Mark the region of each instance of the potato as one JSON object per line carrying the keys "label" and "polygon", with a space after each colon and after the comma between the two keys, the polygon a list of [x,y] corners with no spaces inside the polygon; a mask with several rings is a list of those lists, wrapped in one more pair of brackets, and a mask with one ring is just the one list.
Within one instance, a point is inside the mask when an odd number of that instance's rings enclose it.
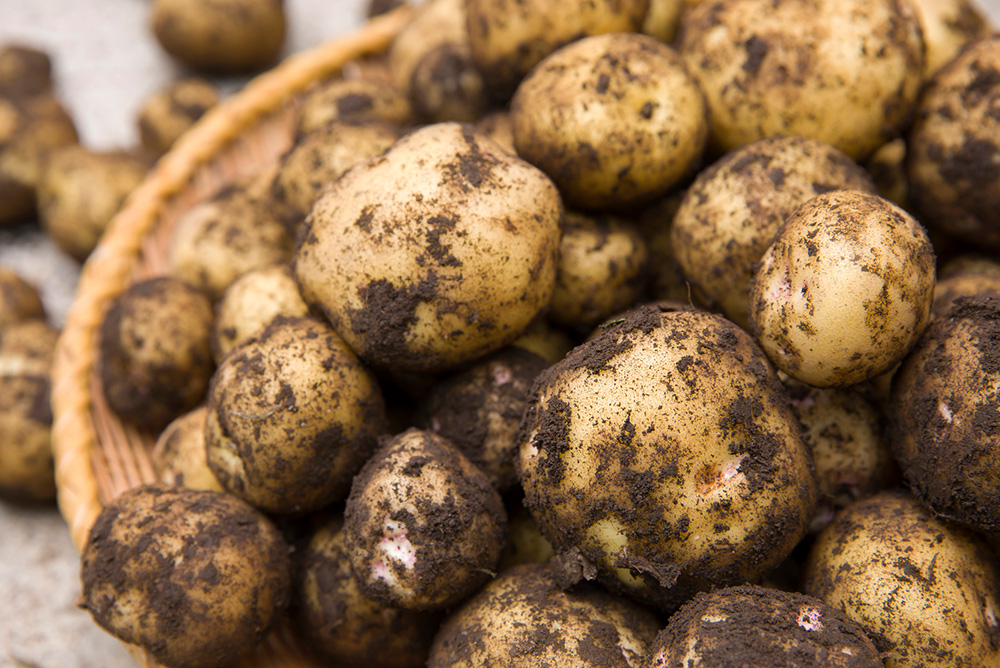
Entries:
{"label": "potato", "polygon": [[750,285],[756,266],[788,216],[799,206],[816,195],[843,188],[875,192],[868,174],[842,152],[817,140],[791,136],[779,136],[753,142],[731,152],[700,174],[686,192],[671,226],[670,246],[684,275],[691,283],[692,290],[703,302],[721,310],[727,317],[747,329],[750,319]]}
{"label": "potato", "polygon": [[956,56],[966,44],[987,36],[991,32],[989,23],[976,3],[970,0],[913,0],[912,3],[922,27],[926,49],[924,79],[928,80],[939,70]]}
{"label": "potato", "polygon": [[508,502],[507,508],[508,520],[506,539],[499,566],[499,572],[503,572],[517,565],[534,563],[541,564],[547,563],[552,557],[556,556],[551,544],[545,539],[533,517],[519,500]]}
{"label": "potato", "polygon": [[0,498],[23,501],[50,502],[56,498],[54,466],[50,437],[52,418],[50,403],[50,370],[58,332],[39,319],[0,325]]}
{"label": "potato", "polygon": [[880,196],[907,210],[912,208],[909,201],[908,188],[905,170],[906,150],[906,141],[902,138],[896,138],[884,144],[873,153],[865,164],[865,168],[870,174]]}
{"label": "potato", "polygon": [[227,664],[258,644],[288,602],[290,585],[289,549],[279,532],[269,520],[232,495],[146,484],[123,493],[103,509],[90,530],[82,555],[82,597],[79,605],[90,612],[96,622],[119,639],[150,651],[160,662],[175,668],[208,668]]}
{"label": "potato", "polygon": [[533,353],[545,359],[549,364],[553,364],[561,360],[575,344],[566,332],[551,325],[545,318],[537,320],[527,328],[520,337],[510,344],[514,347],[518,347]]}
{"label": "potato", "polygon": [[173,419],[195,408],[204,398],[214,367],[211,351],[212,306],[205,295],[182,281],[167,276],[137,282],[112,300],[100,326],[96,364],[108,405],[120,418],[148,432],[158,433]]}
{"label": "potato", "polygon": [[505,101],[529,71],[544,58],[564,45],[587,36],[620,32],[636,32],[642,27],[650,0],[566,0],[557,4],[546,0],[469,0],[467,4],[469,38],[473,60],[487,84],[487,88],[498,101]]}
{"label": "potato", "polygon": [[83,262],[97,245],[106,228],[125,200],[143,181],[150,166],[148,161],[136,155],[121,151],[97,152],[78,146],[67,146],[52,152],[43,171],[38,190],[38,208],[42,227],[55,244],[79,262]]}
{"label": "potato", "polygon": [[711,114],[711,143],[716,150],[727,151],[762,138],[779,134],[794,134],[824,141],[856,159],[864,158],[897,132],[910,118],[923,77],[924,51],[921,28],[911,4],[903,0],[775,0],[764,13],[756,0],[722,0],[718,2],[702,2],[684,14],[679,49],[706,96]]}
{"label": "potato", "polygon": [[856,191],[841,190],[814,197],[794,211],[763,256],[751,286],[751,328],[758,342],[776,366],[798,380],[817,387],[847,386],[871,379],[892,368],[906,355],[930,320],[935,276],[934,253],[923,227],[906,212],[878,196]]}
{"label": "potato", "polygon": [[784,559],[804,534],[814,511],[817,494],[811,459],[784,391],[763,354],[745,332],[723,318],[689,309],[647,304],[611,324],[537,378],[521,429],[518,464],[526,503],[546,537],[560,553],[575,548],[595,566],[603,583],[667,610],[674,609],[696,591],[757,579]]}
{"label": "potato", "polygon": [[476,131],[487,136],[513,155],[517,155],[514,145],[513,132],[513,128],[509,112],[504,111],[497,111],[486,115],[475,124]]}
{"label": "potato", "polygon": [[307,303],[316,304],[359,356],[374,365],[412,371],[443,371],[494,351],[515,340],[550,301],[554,286],[562,207],[556,188],[539,170],[509,154],[469,126],[447,123],[429,126],[405,136],[381,156],[356,166],[324,192],[307,218],[293,262],[293,270]]}
{"label": "potato", "polygon": [[676,52],[651,37],[633,34],[613,34],[585,38],[559,50],[537,65],[519,86],[511,103],[511,117],[517,154],[545,171],[557,184],[569,206],[604,209],[646,203],[663,194],[697,168],[708,133],[704,98]]}
{"label": "potato", "polygon": [[567,591],[561,586],[558,573],[542,565],[523,565],[506,571],[447,619],[435,639],[427,668],[490,668],[494,666],[513,668],[533,668],[540,666],[555,668],[639,668],[647,648],[660,625],[656,618],[647,610],[588,585],[583,585]]}
{"label": "potato", "polygon": [[331,327],[316,318],[277,318],[262,334],[238,347],[222,360],[209,389],[205,440],[209,466],[227,491],[270,513],[302,514],[346,497],[353,476],[376,447],[376,440],[386,427],[383,400],[375,380]]}
{"label": "potato", "polygon": [[277,59],[285,38],[286,22],[282,0],[215,0],[207,3],[200,0],[154,0],[152,10],[152,29],[161,46],[174,58],[195,69],[216,74],[234,74],[262,69]]}
{"label": "potato", "polygon": [[866,628],[884,658],[886,668],[953,668],[957,666],[1000,666],[1000,645],[996,643],[998,621],[1000,572],[996,558],[982,538],[935,517],[910,496],[900,492],[884,492],[848,507],[820,536],[809,554],[803,587],[804,593],[822,599]]}
{"label": "potato", "polygon": [[13,270],[0,266],[0,327],[19,322],[36,319],[45,319],[46,315],[40,296],[36,288],[24,279]]}
{"label": "potato", "polygon": [[907,166],[911,198],[923,222],[948,234],[986,249],[1000,250],[1000,115],[996,110],[996,100],[1000,92],[1000,34],[971,44],[929,82],[921,98],[908,143]]}
{"label": "potato", "polygon": [[52,93],[52,66],[50,58],[45,52],[28,46],[18,45],[8,45],[0,49],[0,97],[30,97]]}
{"label": "potato", "polygon": [[648,10],[642,25],[641,32],[665,43],[669,43],[673,41],[679,27],[681,15],[684,8],[684,0],[650,0]]}
{"label": "potato", "polygon": [[392,10],[403,4],[405,0],[369,0],[367,7],[366,14],[369,18],[387,13]]}
{"label": "potato", "polygon": [[501,498],[485,476],[449,441],[432,433],[411,429],[389,440],[363,467],[352,485],[345,512],[345,529],[350,562],[355,577],[364,595],[384,605],[409,610],[442,610],[461,602],[491,578],[499,560],[506,530],[506,516]]}
{"label": "potato", "polygon": [[644,668],[683,668],[689,666],[767,666],[771,668],[884,668],[878,651],[861,626],[836,609],[813,597],[749,585],[718,590],[709,594],[699,594],[671,617],[666,628],[658,634],[646,657]]}
{"label": "potato", "polygon": [[171,486],[185,487],[190,489],[225,492],[208,465],[205,444],[205,426],[208,408],[202,406],[177,418],[168,425],[158,438],[151,454],[151,462],[158,481]]}
{"label": "potato", "polygon": [[386,82],[367,79],[335,79],[310,90],[303,101],[299,121],[299,133],[304,134],[319,130],[334,121],[349,122],[381,121],[388,124],[402,127],[412,123],[412,110],[404,90]]}
{"label": "potato", "polygon": [[643,209],[637,219],[637,228],[645,240],[649,254],[649,275],[647,288],[648,296],[654,301],[660,300],[684,303],[700,307],[704,306],[702,299],[696,298],[689,281],[685,278],[676,258],[676,253],[671,240],[673,222],[686,191],[676,191],[670,195]]}
{"label": "potato", "polygon": [[185,132],[211,108],[219,102],[219,94],[211,83],[199,78],[191,77],[174,82],[147,100],[140,111],[138,121],[141,143],[144,148],[155,155],[161,155],[169,150],[180,136]]}
{"label": "potato", "polygon": [[[961,297],[972,297],[988,292],[1000,292],[1000,263],[984,259],[980,260],[968,257],[960,257],[943,267],[935,286],[933,310],[933,317],[938,318],[945,317],[953,304]],[[949,270],[949,275],[944,277],[945,270]]]}

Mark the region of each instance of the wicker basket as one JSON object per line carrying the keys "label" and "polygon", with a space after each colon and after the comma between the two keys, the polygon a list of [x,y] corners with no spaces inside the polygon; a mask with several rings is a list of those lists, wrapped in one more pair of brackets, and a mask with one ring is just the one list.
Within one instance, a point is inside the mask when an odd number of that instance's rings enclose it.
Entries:
{"label": "wicker basket", "polygon": [[[124,491],[155,479],[150,461],[153,438],[121,423],[107,407],[95,365],[97,331],[109,302],[133,282],[166,272],[166,249],[173,224],[180,214],[243,174],[273,163],[292,144],[297,95],[313,82],[348,71],[345,66],[385,50],[413,12],[406,6],[370,21],[357,32],[293,57],[250,82],[242,91],[209,112],[160,161],[146,181],[130,197],[83,268],[79,286],[56,351],[53,373],[52,399],[54,422],[52,434],[59,508],[69,526],[74,544],[81,549],[101,508]],[[252,658],[239,665],[285,667],[318,665],[301,651],[288,627],[275,629]],[[128,647],[143,666],[159,666],[145,651]]]}

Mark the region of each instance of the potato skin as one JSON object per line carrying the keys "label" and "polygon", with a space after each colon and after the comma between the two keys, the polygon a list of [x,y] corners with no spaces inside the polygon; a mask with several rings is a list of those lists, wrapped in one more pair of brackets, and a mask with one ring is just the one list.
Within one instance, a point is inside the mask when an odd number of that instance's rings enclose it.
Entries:
{"label": "potato skin", "polygon": [[299,133],[305,134],[318,130],[335,121],[352,122],[381,121],[390,125],[405,127],[413,121],[411,108],[405,92],[398,87],[387,82],[362,78],[358,79],[335,79],[310,90],[303,102],[299,120]]}
{"label": "potato skin", "polygon": [[938,71],[960,53],[964,46],[973,41],[987,36],[991,30],[989,23],[975,2],[968,0],[911,0],[923,29],[926,52],[924,79],[928,80]]}
{"label": "potato skin", "polygon": [[40,296],[35,287],[25,280],[13,270],[0,266],[0,327],[27,320],[38,319],[44,319],[46,315]]}
{"label": "potato skin", "polygon": [[193,77],[174,82],[145,102],[138,117],[138,124],[141,142],[144,148],[155,155],[161,155],[171,148],[178,138],[186,131],[211,108],[219,102],[219,94],[210,82]]}
{"label": "potato skin", "polygon": [[293,261],[293,271],[307,302],[318,306],[358,355],[374,365],[414,371],[442,371],[494,351],[513,341],[548,304],[554,287],[562,207],[556,188],[544,174],[465,125],[445,123],[425,127],[402,138],[384,154],[350,170],[319,198],[307,219]]}
{"label": "potato skin", "polygon": [[908,120],[922,82],[924,51],[921,28],[907,0],[776,0],[763,13],[758,0],[723,0],[719,2],[702,2],[683,14],[679,49],[707,98],[711,110],[712,146],[723,152],[761,138],[778,134],[797,134],[829,143],[856,159],[863,158],[887,140]]}
{"label": "potato skin", "polygon": [[935,278],[934,253],[925,231],[908,213],[876,195],[843,190],[815,197],[802,205],[788,218],[762,259],[751,286],[751,331],[774,364],[798,380],[817,387],[846,386],[868,380],[892,368],[906,355],[930,320]]}
{"label": "potato skin", "polygon": [[903,492],[885,492],[850,506],[819,536],[808,557],[802,592],[822,599],[864,626],[883,654],[886,668],[953,668],[957,666],[1000,666],[1000,647],[997,643],[1000,571],[995,557],[981,537],[945,521],[936,519],[915,499]]}
{"label": "potato skin", "polygon": [[754,580],[783,559],[805,533],[818,497],[811,459],[778,377],[748,335],[726,319],[690,309],[648,304],[604,329],[538,378],[522,424],[518,464],[526,502],[543,533],[560,553],[577,548],[585,559],[596,565],[602,581],[627,594],[671,611],[699,589]]}
{"label": "potato skin", "polygon": [[82,555],[81,579],[84,588],[80,605],[91,613],[95,621],[119,639],[146,648],[162,663],[179,668],[208,668],[223,665],[258,643],[289,600],[290,570],[288,547],[279,532],[268,519],[232,495],[147,484],[125,492],[103,509],[90,530]]}
{"label": "potato skin", "polygon": [[28,97],[52,93],[52,65],[49,56],[43,51],[26,46],[10,44],[0,49],[0,96],[9,97]]}
{"label": "potato skin", "polygon": [[207,408],[202,406],[173,420],[158,437],[151,454],[151,463],[159,481],[168,485],[192,489],[222,492],[225,491],[207,464],[205,441],[205,425],[207,414]]}

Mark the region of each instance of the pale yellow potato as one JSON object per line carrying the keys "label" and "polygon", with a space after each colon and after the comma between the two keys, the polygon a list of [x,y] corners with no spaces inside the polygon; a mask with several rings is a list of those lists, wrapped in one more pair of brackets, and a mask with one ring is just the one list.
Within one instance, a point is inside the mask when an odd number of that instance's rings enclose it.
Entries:
{"label": "pale yellow potato", "polygon": [[820,141],[794,136],[780,136],[763,139],[734,150],[700,174],[686,192],[670,228],[670,246],[683,274],[690,282],[692,291],[701,301],[722,311],[729,319],[747,329],[750,318],[750,285],[756,266],[786,219],[796,208],[816,195],[843,188],[874,192],[872,182],[864,170],[842,152]]}
{"label": "pale yellow potato", "polygon": [[0,327],[25,320],[40,319],[45,319],[46,314],[37,289],[12,270],[4,267],[0,267]]}
{"label": "pale yellow potato", "polygon": [[762,258],[751,287],[751,330],[774,365],[798,380],[817,387],[846,386],[874,378],[901,362],[930,321],[935,281],[934,251],[922,226],[906,212],[878,196],[856,191],[842,190],[815,197],[801,206],[790,216]]}
{"label": "pale yellow potato", "polygon": [[878,148],[870,157],[865,164],[865,168],[871,176],[879,195],[884,198],[905,209],[910,210],[908,191],[908,185],[905,172],[906,148],[906,141],[900,137],[887,142]]}
{"label": "pale yellow potato", "polygon": [[805,533],[816,505],[817,491],[810,455],[776,374],[748,334],[724,318],[690,309],[677,310],[661,305],[647,305],[612,323],[538,378],[523,421],[518,457],[525,502],[558,553],[576,548],[595,566],[602,583],[670,611],[699,590],[756,579],[782,561]]}
{"label": "pale yellow potato", "polygon": [[977,3],[972,0],[911,0],[923,30],[923,34],[926,47],[924,79],[929,79],[942,67],[954,58],[966,44],[987,36],[991,31],[991,26]]}
{"label": "pale yellow potato", "polygon": [[282,615],[290,597],[289,547],[278,530],[265,516],[231,495],[156,484],[132,488],[104,507],[91,528],[82,553],[82,596],[79,603],[101,627],[125,642],[141,646],[165,665],[189,668],[213,668],[226,665],[260,642],[271,626]]}
{"label": "pale yellow potato", "polygon": [[681,14],[684,9],[684,0],[649,0],[649,8],[642,25],[641,32],[666,43],[672,42],[680,25]]}
{"label": "pale yellow potato", "polygon": [[499,566],[499,572],[503,572],[514,566],[525,564],[545,564],[556,554],[550,542],[545,539],[531,514],[518,499],[508,509],[508,521],[506,541]]}
{"label": "pale yellow potato", "polygon": [[486,115],[475,124],[476,130],[487,136],[500,145],[511,154],[517,155],[514,145],[513,128],[509,113],[506,111],[498,111]]}
{"label": "pale yellow potato", "polygon": [[677,52],[648,36],[636,34],[595,35],[575,42],[546,57],[521,83],[511,103],[511,117],[517,154],[543,170],[556,182],[569,206],[604,209],[650,202],[697,168],[708,134],[705,100]]}
{"label": "pale yellow potato", "polygon": [[338,332],[363,359],[376,365],[416,371],[445,370],[498,349],[514,340],[549,303],[554,288],[562,207],[556,188],[544,174],[465,125],[448,123],[428,126],[401,139],[383,155],[353,168],[320,196],[307,220],[293,262],[293,271],[307,302],[320,307]]}
{"label": "pale yellow potato", "polygon": [[724,0],[700,3],[684,14],[679,49],[707,98],[711,114],[712,146],[724,152],[758,139],[779,134],[795,134],[828,142],[857,160],[867,156],[909,121],[923,77],[924,62],[922,33],[913,8],[906,0],[775,0],[762,12],[759,0]]}
{"label": "pale yellow potato", "polygon": [[186,78],[172,83],[145,102],[138,116],[138,125],[142,146],[155,155],[161,155],[171,148],[178,138],[185,132],[209,109],[215,106],[219,101],[219,94],[211,83],[199,78]]}
{"label": "pale yellow potato", "polygon": [[207,413],[206,407],[202,406],[173,420],[159,436],[151,453],[151,461],[158,480],[164,484],[198,490],[216,491],[221,492],[225,491],[207,464],[205,444],[205,425]]}
{"label": "pale yellow potato", "polygon": [[522,348],[538,355],[544,359],[550,364],[554,364],[563,358],[568,351],[574,346],[572,339],[562,330],[553,326],[544,318],[540,318],[528,327],[521,336],[510,344]]}
{"label": "pale yellow potato", "polygon": [[820,598],[843,611],[877,639],[886,668],[954,668],[958,666],[1000,667],[1000,646],[995,641],[998,626],[1000,579],[996,559],[983,539],[969,531],[935,517],[910,496],[901,492],[884,492],[848,507],[819,537],[809,553],[802,592]]}
{"label": "pale yellow potato", "polygon": [[370,121],[379,121],[402,127],[412,123],[412,110],[404,89],[380,80],[359,78],[355,79],[335,79],[310,90],[303,101],[299,121],[299,132],[305,134],[318,130],[335,121],[347,122]]}

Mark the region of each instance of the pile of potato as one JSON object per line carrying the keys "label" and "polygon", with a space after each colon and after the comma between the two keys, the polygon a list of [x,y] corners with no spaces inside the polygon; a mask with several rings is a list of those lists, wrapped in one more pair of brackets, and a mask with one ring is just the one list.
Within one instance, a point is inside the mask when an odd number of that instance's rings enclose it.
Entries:
{"label": "pile of potato", "polygon": [[168,255],[169,275],[136,284],[111,304],[101,329],[98,363],[108,403],[123,419],[160,437],[153,456],[162,483],[134,490],[107,506],[83,554],[83,604],[106,629],[175,667],[235,664],[272,626],[286,618],[321,660],[346,666],[854,667],[1000,666],[1000,564],[992,546],[1000,525],[1000,352],[1000,264],[979,254],[1000,249],[1000,44],[969,1],[891,0],[675,0],[428,0],[380,61],[363,64],[361,76],[317,84],[301,105],[295,145],[274,165],[194,206],[179,219]]}

